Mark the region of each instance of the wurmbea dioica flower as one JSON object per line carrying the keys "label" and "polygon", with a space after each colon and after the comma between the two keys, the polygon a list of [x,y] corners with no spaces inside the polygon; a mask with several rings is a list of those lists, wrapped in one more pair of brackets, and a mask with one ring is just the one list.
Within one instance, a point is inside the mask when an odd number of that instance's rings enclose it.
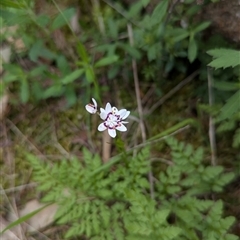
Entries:
{"label": "wurmbea dioica flower", "polygon": [[89,113],[94,114],[97,112],[97,103],[95,99],[93,98],[92,97],[93,104],[90,103],[85,106],[86,109]]}
{"label": "wurmbea dioica flower", "polygon": [[[116,130],[123,132],[127,131],[127,129],[124,124],[129,123],[125,121],[122,120],[124,120],[129,116],[130,112],[125,109],[118,110],[116,107],[112,107],[110,103],[107,103],[105,109],[101,108],[100,109],[100,118],[104,121],[98,126],[98,130],[101,131],[108,130],[109,135],[114,138],[116,137]],[[95,100],[93,98],[94,105],[90,104],[86,105],[86,110],[91,113],[95,113],[97,112],[96,107],[97,109],[97,104]]]}

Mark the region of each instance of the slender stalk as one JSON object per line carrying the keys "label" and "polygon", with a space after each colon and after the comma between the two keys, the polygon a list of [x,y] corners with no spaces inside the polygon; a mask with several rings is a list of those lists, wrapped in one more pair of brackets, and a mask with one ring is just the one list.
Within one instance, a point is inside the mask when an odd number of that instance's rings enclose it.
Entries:
{"label": "slender stalk", "polygon": [[111,149],[112,143],[112,139],[108,133],[108,131],[104,131],[102,137],[102,159],[103,163],[107,163],[109,160],[111,156]]}
{"label": "slender stalk", "polygon": [[[213,166],[217,164],[216,153],[217,155],[216,146],[215,130],[215,126],[214,121],[212,116],[210,114],[209,121],[209,137],[211,152],[211,163]],[[213,82],[211,70],[212,69],[208,68],[208,88],[209,100],[209,104],[210,108],[212,106],[214,102],[213,89],[212,90]]]}
{"label": "slender stalk", "polygon": [[128,154],[132,152],[137,149],[141,148],[147,145],[153,144],[162,141],[170,136],[172,136],[180,132],[184,131],[190,127],[190,125],[196,126],[194,120],[190,119],[187,119],[177,124],[161,133],[152,138],[147,140],[145,143],[142,143],[134,147],[129,149],[125,152],[119,154],[113,157],[105,164],[104,164],[100,167],[91,173],[91,175],[94,175],[99,173],[100,172],[110,168],[113,165],[120,161],[121,161],[122,157],[124,154]]}
{"label": "slender stalk", "polygon": [[[137,101],[137,105],[140,121],[139,125],[141,130],[143,144],[144,143],[146,142],[146,131],[143,118],[143,111],[141,99],[140,94],[140,90],[139,81],[138,77],[137,64],[135,59],[132,59],[132,64],[134,80],[135,90]],[[154,187],[153,176],[151,168],[148,174],[148,177],[150,185],[150,190],[151,198],[154,199]],[[133,48],[134,44],[134,40],[133,35],[132,26],[129,22],[128,27],[128,32],[130,44]]]}
{"label": "slender stalk", "polygon": [[183,87],[187,84],[191,82],[199,73],[199,70],[197,70],[194,72],[182,81],[172,89],[158,101],[149,109],[148,114],[150,114],[160,106],[168,99],[172,96]]}

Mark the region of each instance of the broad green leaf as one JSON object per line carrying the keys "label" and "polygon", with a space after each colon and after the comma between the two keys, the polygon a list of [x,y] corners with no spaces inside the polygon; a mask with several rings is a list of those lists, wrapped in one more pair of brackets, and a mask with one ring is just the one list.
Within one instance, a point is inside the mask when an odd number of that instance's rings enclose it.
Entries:
{"label": "broad green leaf", "polygon": [[143,6],[145,7],[149,4],[150,0],[141,0]]}
{"label": "broad green leaf", "polygon": [[140,51],[133,47],[128,44],[119,43],[117,44],[127,52],[125,53],[127,53],[133,57],[135,59],[139,59],[141,58],[141,54]]}
{"label": "broad green leaf", "polygon": [[6,83],[15,82],[13,81],[19,80],[19,77],[17,75],[13,74],[12,75],[9,71],[9,73],[6,73],[3,77],[3,82]]}
{"label": "broad green leaf", "polygon": [[233,139],[233,147],[235,148],[240,147],[240,128],[239,128],[235,131]]}
{"label": "broad green leaf", "polygon": [[57,16],[53,21],[51,28],[52,30],[56,30],[56,29],[60,28],[65,25],[68,24],[68,23],[70,19],[75,13],[75,9],[73,8],[69,8],[67,9],[66,9],[58,14]]}
{"label": "broad green leaf", "polygon": [[22,69],[19,65],[13,64],[3,64],[3,67],[5,71],[7,71],[13,75],[15,75],[19,78],[21,76],[25,75]]}
{"label": "broad green leaf", "polygon": [[25,5],[19,1],[7,0],[1,0],[0,3],[0,7],[1,9],[5,7],[8,8],[8,7],[10,8],[14,8],[18,9],[20,8],[24,8],[27,6]]}
{"label": "broad green leaf", "polygon": [[134,17],[138,16],[138,15],[142,9],[143,7],[143,5],[141,1],[135,1],[137,2],[133,3],[127,13],[127,18],[134,18]]}
{"label": "broad green leaf", "polygon": [[44,14],[42,14],[38,16],[36,20],[37,24],[43,28],[47,26],[48,25],[50,21],[50,17]]}
{"label": "broad green leaf", "polygon": [[185,31],[184,32],[176,36],[172,39],[174,43],[180,42],[181,41],[189,36],[189,33]]}
{"label": "broad green leaf", "polygon": [[56,56],[55,54],[48,49],[46,48],[48,47],[44,46],[43,41],[40,39],[41,40],[37,40],[33,45],[29,52],[29,56],[32,61],[36,62],[40,56],[51,60],[55,58]]}
{"label": "broad green leaf", "polygon": [[231,118],[233,114],[239,111],[240,111],[240,90],[239,90],[228,99],[226,104],[221,108],[221,112],[217,119],[217,121],[221,121],[228,118]]}
{"label": "broad green leaf", "polygon": [[62,84],[66,84],[70,83],[74,81],[78,78],[83,74],[85,70],[83,69],[78,69],[74,71],[73,72],[62,79],[60,80]]}
{"label": "broad green leaf", "polygon": [[195,39],[190,37],[188,49],[188,58],[191,63],[196,59],[197,53],[197,45]]}
{"label": "broad green leaf", "polygon": [[93,71],[92,66],[88,66],[85,70],[86,78],[89,83],[90,83],[94,82],[95,76]]}
{"label": "broad green leaf", "polygon": [[[239,237],[235,235],[231,234],[225,234],[224,236],[224,240],[239,240]],[[212,0],[212,1],[213,1],[214,0]]]}
{"label": "broad green leaf", "polygon": [[[195,4],[191,4],[186,10],[186,11],[185,15],[189,17],[192,16],[196,15],[201,9],[201,7],[199,5]],[[186,3],[186,0],[184,0],[184,3]]]}
{"label": "broad green leaf", "polygon": [[22,78],[21,82],[20,91],[20,98],[23,103],[26,103],[29,99],[29,86],[28,82],[26,78]]}
{"label": "broad green leaf", "polygon": [[33,60],[31,61],[35,62],[37,61],[41,51],[42,51],[43,47],[43,43],[42,40],[39,40],[35,42],[29,51],[29,54],[28,52],[30,60]]}
{"label": "broad green leaf", "polygon": [[84,45],[80,42],[78,42],[77,45],[77,51],[83,62],[86,64],[89,62],[89,57],[88,57],[86,49]]}
{"label": "broad green leaf", "polygon": [[116,78],[116,76],[119,72],[120,71],[120,67],[115,65],[111,66],[108,70],[108,74],[107,72],[108,75],[108,78],[111,79],[113,79],[115,76]]}
{"label": "broad green leaf", "polygon": [[31,86],[32,94],[37,101],[41,99],[42,99],[43,93],[43,89],[40,83],[38,82],[40,81],[35,81],[37,80],[33,81]]}
{"label": "broad green leaf", "polygon": [[149,47],[147,52],[148,60],[149,62],[155,59],[156,59],[157,56],[156,45],[153,45]]}
{"label": "broad green leaf", "polygon": [[69,64],[69,63],[64,55],[58,55],[57,60],[56,58],[57,63],[57,67],[59,68],[61,72],[64,76],[70,73],[71,71]]}
{"label": "broad green leaf", "polygon": [[224,81],[218,81],[220,82],[215,81],[214,83],[214,87],[220,90],[226,91],[230,91],[237,90],[240,88],[240,83],[235,82],[235,83]]}
{"label": "broad green leaf", "polygon": [[47,71],[47,66],[45,65],[41,65],[37,67],[32,69],[29,73],[29,76],[32,77],[43,76],[44,72]]}
{"label": "broad green leaf", "polygon": [[57,84],[52,86],[51,86],[44,91],[43,94],[43,99],[46,99],[50,97],[55,97],[60,96],[63,92],[64,89],[63,89],[62,85]]}
{"label": "broad green leaf", "polygon": [[4,20],[4,21],[8,26],[13,25],[15,25],[21,23],[24,27],[24,24],[32,22],[31,21],[31,19],[30,19],[28,14],[26,10],[24,9],[17,9],[19,10],[11,9],[2,9],[1,8],[0,15]]}
{"label": "broad green leaf", "polygon": [[66,87],[65,96],[67,100],[68,106],[71,106],[76,103],[77,99],[77,98],[74,87],[70,85],[69,85]]}
{"label": "broad green leaf", "polygon": [[1,233],[2,234],[6,231],[26,221],[35,215],[39,212],[43,210],[45,208],[52,204],[53,203],[48,203],[50,204],[45,205],[42,207],[22,217],[18,219],[10,224],[4,229],[3,230]]}
{"label": "broad green leaf", "polygon": [[154,23],[158,23],[162,22],[162,21],[164,17],[167,13],[168,4],[168,0],[164,0],[160,2],[155,8],[152,14],[151,19]]}
{"label": "broad green leaf", "polygon": [[217,69],[220,68],[234,67],[238,65],[240,65],[240,51],[231,49],[225,49],[221,48],[223,49],[216,49],[207,51],[207,53],[213,57],[213,59],[208,65],[212,67]]}
{"label": "broad green leaf", "polygon": [[101,59],[95,63],[94,67],[99,68],[97,67],[102,67],[108,65],[109,65],[117,61],[119,58],[117,55],[111,55],[113,56],[105,57]]}
{"label": "broad green leaf", "polygon": [[118,25],[116,21],[115,22],[113,18],[109,18],[111,19],[108,19],[107,23],[108,25],[110,38],[111,37],[115,39],[118,37]]}
{"label": "broad green leaf", "polygon": [[210,26],[211,22],[207,21],[208,22],[204,22],[199,25],[193,30],[194,34],[196,34],[198,32],[202,31]]}

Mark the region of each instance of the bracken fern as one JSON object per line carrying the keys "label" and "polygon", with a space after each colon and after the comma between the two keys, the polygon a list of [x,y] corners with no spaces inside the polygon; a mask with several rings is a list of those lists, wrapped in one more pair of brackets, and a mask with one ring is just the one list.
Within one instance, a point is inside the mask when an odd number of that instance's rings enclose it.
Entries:
{"label": "bracken fern", "polygon": [[203,166],[203,148],[194,150],[192,146],[179,142],[173,138],[167,138],[167,144],[172,148],[172,165],[167,167],[165,171],[161,171],[154,181],[155,198],[151,199],[149,192],[150,187],[147,178],[147,174],[151,166],[148,161],[150,153],[148,147],[143,148],[135,157],[123,153],[121,161],[116,162],[113,168],[106,168],[94,174],[94,171],[102,166],[101,159],[98,154],[93,154],[84,148],[82,159],[73,158],[69,160],[63,160],[57,164],[52,165],[43,163],[32,155],[28,155],[28,159],[34,170],[34,178],[39,184],[39,188],[44,194],[43,202],[56,202],[59,207],[54,219],[59,225],[66,224],[70,226],[65,235],[66,240],[76,237],[80,239],[111,240],[139,240],[143,239],[153,240],[157,239],[166,240],[176,239],[181,240],[238,240],[237,236],[228,233],[229,229],[234,222],[234,217],[222,217],[223,211],[223,204],[221,200],[215,201],[209,200],[210,193],[222,191],[224,186],[234,178],[234,173],[224,173],[221,166]]}

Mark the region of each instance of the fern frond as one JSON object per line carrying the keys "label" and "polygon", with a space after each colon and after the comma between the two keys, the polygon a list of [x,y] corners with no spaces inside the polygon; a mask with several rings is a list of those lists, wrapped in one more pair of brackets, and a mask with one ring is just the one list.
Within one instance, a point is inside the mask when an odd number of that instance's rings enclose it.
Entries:
{"label": "fern frond", "polygon": [[207,53],[213,57],[214,59],[208,65],[217,69],[220,68],[234,67],[238,65],[240,65],[240,51],[231,49],[225,49],[221,48],[223,49],[216,49],[207,51]]}

